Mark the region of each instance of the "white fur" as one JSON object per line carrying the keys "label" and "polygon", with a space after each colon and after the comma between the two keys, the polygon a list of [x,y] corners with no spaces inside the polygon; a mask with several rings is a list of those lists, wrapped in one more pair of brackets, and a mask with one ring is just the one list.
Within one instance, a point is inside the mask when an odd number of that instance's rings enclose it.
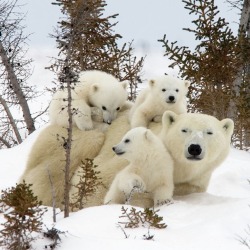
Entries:
{"label": "white fur", "polygon": [[211,175],[214,170],[226,157],[229,151],[231,138],[234,127],[233,121],[230,119],[225,119],[221,121],[211,116],[203,114],[185,114],[177,115],[170,111],[166,111],[163,116],[162,129],[160,136],[175,162],[174,171],[175,193],[181,195],[196,192],[202,192],[206,191]]}
{"label": "white fur", "polygon": [[110,188],[105,197],[104,202],[105,204],[110,203],[125,203],[126,200],[129,199],[133,192],[148,192],[153,200],[155,206],[164,204],[173,198],[172,197],[174,188],[173,179],[173,162],[169,154],[160,139],[148,129],[142,127],[138,127],[128,131],[119,144],[113,147],[113,151],[119,156],[127,160],[131,163],[118,173],[112,183]]}
{"label": "white fur", "polygon": [[166,75],[157,78],[149,81],[149,86],[145,89],[141,91],[136,100],[135,104],[130,113],[131,125],[132,128],[140,126],[147,127],[150,121],[160,122],[162,115],[166,110],[170,110],[178,114],[185,113],[187,112],[187,107],[186,96],[189,86],[189,82],[176,78]]}
{"label": "white fur", "polygon": [[[79,76],[79,81],[72,91],[72,103],[73,125],[77,126],[81,130],[89,130],[94,128],[93,122],[91,118],[91,107],[96,107],[103,111],[103,122],[110,124],[116,117],[118,112],[124,105],[127,99],[127,90],[126,92],[127,82],[119,82],[116,78],[109,74],[101,71],[94,70],[92,71],[82,71]],[[49,113],[50,122],[64,127],[68,127],[68,112],[67,108],[68,100],[67,102],[68,94],[67,89],[60,90],[55,93],[50,104]]]}
{"label": "white fur", "polygon": [[[232,120],[226,119],[220,121],[214,117],[202,114],[194,114],[188,113],[177,115],[170,111],[166,111],[163,116],[163,123],[150,122],[149,127],[156,135],[160,133],[160,137],[173,159],[174,163],[174,173],[175,195],[183,195],[198,192],[202,192],[206,191],[211,176],[214,170],[225,160],[230,148],[230,143],[234,125]],[[85,207],[101,205],[108,190],[117,173],[130,164],[127,160],[122,157],[117,156],[112,150],[113,145],[120,141],[130,128],[128,117],[128,110],[122,110],[105,132],[105,134],[94,130],[88,131],[81,131],[76,128],[73,131],[73,142],[71,168],[72,174],[75,173],[71,180],[73,185],[79,183],[78,167],[83,160],[87,158],[93,158],[103,185],[98,186],[96,191],[87,201]],[[60,127],[51,125],[45,128],[34,144],[30,153],[26,169],[21,179],[25,179],[28,183],[33,184],[32,189],[44,205],[52,206],[52,197],[47,168],[53,178],[53,183],[56,194],[57,204],[59,207],[63,200],[64,185],[63,182],[64,178],[65,156],[64,144],[62,139],[67,135],[67,130]],[[154,205],[154,202],[148,193],[135,193],[130,203],[131,205],[145,207],[150,207]],[[193,144],[199,145],[202,150],[196,157],[201,159],[193,159],[187,149]],[[144,148],[144,143],[140,143],[135,151],[140,152],[140,156],[143,160],[146,155],[141,153],[140,148]],[[71,195],[75,193],[74,186],[71,187]],[[140,176],[144,183],[147,187],[147,182]],[[128,186],[134,186],[133,180]]]}

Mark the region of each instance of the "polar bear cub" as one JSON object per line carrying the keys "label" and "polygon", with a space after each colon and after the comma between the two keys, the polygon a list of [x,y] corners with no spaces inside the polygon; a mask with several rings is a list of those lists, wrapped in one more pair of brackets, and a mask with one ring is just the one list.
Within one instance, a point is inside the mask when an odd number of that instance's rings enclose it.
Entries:
{"label": "polar bear cub", "polygon": [[[77,126],[81,130],[88,130],[93,129],[93,122],[91,116],[91,107],[96,107],[102,111],[103,118],[103,122],[110,124],[116,117],[118,111],[122,108],[126,101],[128,96],[127,89],[127,81],[120,82],[113,76],[104,72],[96,70],[82,71],[79,76],[79,81],[72,91],[72,105],[73,125]],[[67,107],[68,101],[68,95],[67,88],[63,90],[60,90],[55,93],[50,104],[49,113],[50,122],[64,127],[68,127],[68,112]]]}
{"label": "polar bear cub", "polygon": [[127,132],[119,144],[116,145],[112,148],[116,155],[123,157],[131,163],[127,166],[116,175],[104,199],[104,204],[117,203],[125,203],[131,196],[134,191],[139,192],[147,192],[153,200],[155,205],[161,205],[169,202],[172,198],[174,188],[173,179],[173,161],[160,139],[149,130],[143,127],[137,127]]}
{"label": "polar bear cub", "polygon": [[166,110],[171,110],[177,114],[186,113],[187,111],[187,106],[186,97],[189,85],[190,85],[188,81],[179,79],[168,75],[165,75],[158,78],[149,81],[149,86],[145,89],[140,92],[130,113],[130,122],[132,128],[142,126],[147,127],[150,121],[160,122],[163,114]]}

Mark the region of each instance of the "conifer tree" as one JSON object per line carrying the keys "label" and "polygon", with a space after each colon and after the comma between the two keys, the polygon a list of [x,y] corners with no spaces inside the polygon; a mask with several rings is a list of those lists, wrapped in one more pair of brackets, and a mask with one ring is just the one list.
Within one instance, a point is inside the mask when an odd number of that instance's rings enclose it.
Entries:
{"label": "conifer tree", "polygon": [[[238,122],[238,117],[242,120],[248,121],[249,114],[249,93],[245,90],[249,84],[249,78],[244,68],[249,60],[250,50],[249,38],[245,35],[244,30],[240,31],[238,36],[233,34],[225,19],[219,16],[219,11],[213,0],[204,1],[198,0],[183,0],[185,7],[189,12],[197,18],[193,20],[194,28],[184,28],[184,30],[193,33],[198,44],[193,52],[187,47],[183,46],[179,46],[174,42],[169,42],[166,35],[160,41],[165,49],[165,56],[168,56],[173,62],[170,67],[178,66],[182,77],[186,78],[192,81],[190,92],[190,110],[194,112],[200,112],[215,116],[219,119],[229,117],[233,119],[236,124],[234,138],[236,143],[243,139],[239,137],[239,133],[246,135],[246,123]],[[239,84],[234,84],[237,79]]]}
{"label": "conifer tree", "polygon": [[14,250],[19,250],[30,249],[32,241],[36,238],[31,234],[34,232],[41,232],[43,223],[42,222],[42,217],[46,210],[46,209],[41,207],[41,203],[33,193],[31,189],[31,185],[24,182],[19,184],[14,187],[4,190],[2,192],[0,199],[0,211],[4,213],[4,218],[7,220],[1,225],[4,227],[0,232],[0,242],[1,246],[5,246],[9,249]]}
{"label": "conifer tree", "polygon": [[[141,74],[144,58],[137,59],[133,54],[132,42],[125,44],[119,49],[117,41],[121,38],[121,35],[114,32],[113,29],[117,22],[112,23],[111,20],[113,20],[119,15],[117,14],[105,17],[103,13],[106,5],[105,0],[57,0],[56,4],[61,6],[61,10],[65,17],[65,20],[61,21],[55,35],[52,36],[56,38],[60,54],[65,53],[66,49],[65,44],[68,44],[70,39],[72,40],[72,48],[71,57],[69,60],[71,70],[77,72],[85,70],[91,70],[95,69],[102,70],[115,76],[120,80],[129,80],[130,86],[130,99],[134,101],[136,94],[137,83],[141,81]],[[60,60],[56,60],[49,68],[56,72],[60,71]],[[72,36],[70,26],[75,34]]]}

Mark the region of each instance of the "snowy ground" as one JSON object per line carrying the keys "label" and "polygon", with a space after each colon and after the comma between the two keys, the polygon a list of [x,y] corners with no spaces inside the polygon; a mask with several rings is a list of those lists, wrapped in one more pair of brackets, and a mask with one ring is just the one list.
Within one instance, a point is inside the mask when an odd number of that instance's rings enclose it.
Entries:
{"label": "snowy ground", "polygon": [[[164,229],[149,229],[149,234],[154,235],[153,240],[149,241],[143,239],[143,235],[148,234],[148,228],[124,229],[129,238],[125,239],[124,233],[117,225],[119,221],[125,221],[118,217],[121,216],[121,206],[117,205],[103,206],[90,208],[77,212],[71,214],[69,218],[64,219],[62,213],[57,215],[57,223],[54,225],[52,221],[52,209],[50,209],[44,217],[44,222],[48,228],[54,227],[67,233],[61,235],[62,240],[58,249],[70,249],[77,250],[83,249],[94,250],[107,249],[111,250],[115,249],[124,250],[130,249],[145,250],[153,249],[164,250],[243,250],[248,248],[238,241],[241,238],[246,239],[250,238],[246,231],[250,222],[250,185],[248,181],[250,178],[250,154],[248,153],[232,149],[228,158],[215,172],[213,176],[207,193],[189,195],[184,197],[175,197],[175,202],[171,205],[162,206],[158,214],[163,217],[164,221],[168,227]],[[0,150],[0,161],[1,165],[0,172],[1,179],[0,188],[3,189],[14,185],[24,169],[28,153],[39,131],[37,131],[30,136],[20,145],[14,148]],[[34,249],[44,249],[46,240],[40,239],[34,244]],[[3,222],[3,217],[0,215],[0,222]]]}

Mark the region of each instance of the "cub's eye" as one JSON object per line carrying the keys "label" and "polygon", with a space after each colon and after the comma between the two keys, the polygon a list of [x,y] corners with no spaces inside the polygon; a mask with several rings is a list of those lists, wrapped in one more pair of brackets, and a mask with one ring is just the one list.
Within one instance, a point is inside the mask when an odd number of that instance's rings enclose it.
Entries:
{"label": "cub's eye", "polygon": [[162,92],[165,92],[167,90],[164,88],[163,87]]}
{"label": "cub's eye", "polygon": [[128,143],[131,141],[128,139],[127,139],[123,142]]}
{"label": "cub's eye", "polygon": [[187,129],[183,129],[181,130],[183,133],[187,133],[189,131]]}
{"label": "cub's eye", "polygon": [[212,131],[208,131],[207,134],[209,135],[213,135],[213,132]]}
{"label": "cub's eye", "polygon": [[102,106],[102,110],[106,110],[106,107],[104,106]]}
{"label": "cub's eye", "polygon": [[118,108],[115,110],[119,111],[120,109],[120,107],[116,107]]}
{"label": "cub's eye", "polygon": [[176,92],[179,92],[179,89],[176,89]]}

